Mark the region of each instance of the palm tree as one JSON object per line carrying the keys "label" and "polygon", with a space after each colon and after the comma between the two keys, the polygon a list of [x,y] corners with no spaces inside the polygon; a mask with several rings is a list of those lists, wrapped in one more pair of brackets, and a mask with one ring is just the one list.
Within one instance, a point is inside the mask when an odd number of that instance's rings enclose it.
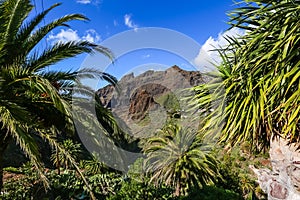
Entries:
{"label": "palm tree", "polygon": [[174,196],[179,196],[182,194],[187,194],[187,191],[193,187],[201,187],[206,184],[211,183],[218,175],[217,162],[210,152],[212,149],[207,145],[203,143],[203,138],[194,131],[192,130],[180,128],[178,125],[170,124],[158,132],[158,134],[152,138],[148,139],[143,148],[144,153],[146,154],[146,158],[145,162],[146,166],[146,171],[151,177],[150,181],[159,184],[166,184],[175,188]]}
{"label": "palm tree", "polygon": [[74,161],[74,160],[55,139],[58,130],[74,132],[72,117],[71,106],[69,100],[71,90],[76,86],[77,91],[85,91],[92,92],[87,88],[78,89],[80,84],[75,77],[81,75],[85,77],[95,76],[100,77],[114,84],[116,80],[111,76],[107,74],[91,70],[85,70],[77,72],[47,72],[43,71],[47,66],[52,65],[60,61],[77,55],[83,53],[90,53],[96,50],[112,59],[112,54],[108,49],[85,41],[72,41],[64,43],[57,43],[41,51],[35,49],[41,40],[45,38],[50,31],[59,26],[68,26],[68,22],[72,20],[87,20],[87,18],[79,14],[71,14],[60,18],[40,27],[39,26],[47,14],[60,4],[56,4],[29,20],[27,18],[33,7],[29,0],[5,0],[0,2],[0,94],[0,121],[1,125],[0,138],[0,188],[2,188],[3,162],[3,154],[10,142],[14,142],[18,144],[35,166],[47,187],[47,182],[45,177],[42,172],[42,168],[37,144],[35,140],[36,136],[41,137],[50,143],[49,144],[65,154],[69,160]]}
{"label": "palm tree", "polygon": [[227,38],[230,43],[228,47],[219,50],[224,62],[218,68],[218,72],[215,72],[216,79],[210,84],[198,86],[195,89],[197,94],[195,99],[196,105],[200,107],[210,107],[215,104],[214,110],[205,113],[201,126],[204,133],[208,134],[216,134],[218,128],[219,132],[217,136],[221,142],[228,142],[232,145],[239,144],[245,141],[249,141],[256,149],[261,150],[269,146],[271,138],[279,136],[286,139],[291,143],[299,143],[300,123],[300,89],[299,85],[300,79],[300,64],[299,60],[300,52],[300,26],[299,22],[300,12],[300,1],[296,0],[284,0],[280,1],[260,0],[246,1],[245,5],[236,9],[230,14],[231,18],[230,23],[233,27],[238,27],[245,30],[245,35],[240,38]]}
{"label": "palm tree", "polygon": [[[98,135],[105,134],[109,141],[118,136],[123,138],[124,135],[122,131],[118,126],[110,110],[103,107],[98,96],[96,95],[94,90],[87,86],[84,85],[79,81],[83,78],[93,78],[105,80],[109,83],[115,86],[117,81],[116,78],[104,72],[93,69],[86,68],[76,71],[54,71],[44,70],[41,72],[35,72],[49,81],[56,89],[64,100],[71,104],[72,110],[76,110],[78,112],[72,114],[73,117],[83,125],[85,130],[89,130],[84,133],[89,135],[90,140],[92,140],[93,135]],[[61,139],[74,138],[73,121],[70,128],[72,128],[71,135],[66,135],[66,129],[60,126],[61,122],[61,119],[57,118],[57,114],[49,115],[50,110],[47,112],[39,113],[40,116],[45,114],[51,123],[55,122],[57,130],[57,139],[61,136]],[[55,146],[56,158],[52,159],[57,167],[59,174],[62,159],[66,161],[67,156],[57,148]],[[99,128],[99,122],[101,126],[100,129],[94,130],[89,129],[90,126]],[[73,152],[68,151],[68,148],[65,149],[71,156]],[[90,100],[95,97],[95,102]],[[59,125],[63,130],[59,129]],[[45,93],[44,96],[48,96]],[[66,126],[66,123],[62,124]],[[60,144],[64,144],[64,140],[63,142]],[[65,133],[63,134],[58,134],[59,133]],[[94,109],[96,113],[93,112]]]}

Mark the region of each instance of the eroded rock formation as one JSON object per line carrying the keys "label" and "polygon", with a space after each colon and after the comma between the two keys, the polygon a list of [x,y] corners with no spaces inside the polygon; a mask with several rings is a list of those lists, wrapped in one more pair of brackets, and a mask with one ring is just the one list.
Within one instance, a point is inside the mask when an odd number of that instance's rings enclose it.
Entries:
{"label": "eroded rock formation", "polygon": [[268,195],[268,200],[300,200],[300,152],[295,145],[288,145],[287,141],[281,138],[277,138],[271,142],[269,154],[272,165],[272,170],[268,169],[257,169],[250,165],[250,167],[258,177],[258,182],[263,191]]}
{"label": "eroded rock formation", "polygon": [[[164,71],[159,71],[149,70],[136,76],[132,73],[125,75],[119,82],[119,90],[117,91],[110,85],[100,89],[96,93],[100,98],[103,105],[110,108],[117,117],[125,122],[130,128],[133,133],[144,131],[154,132],[146,129],[145,124],[147,124],[149,129],[155,128],[151,122],[157,121],[164,121],[169,112],[170,109],[161,105],[162,103],[157,100],[165,101],[168,94],[174,101],[181,99],[183,96],[182,90],[206,82],[208,78],[204,76],[198,71],[187,71],[182,69],[175,65],[176,66],[171,67]],[[146,117],[146,121],[142,122]],[[160,123],[157,127],[161,127]],[[148,123],[149,120],[152,121]]]}
{"label": "eroded rock formation", "polygon": [[[96,93],[100,98],[102,104],[113,109],[124,112],[127,106],[127,112],[129,112],[129,118],[131,118],[133,113],[139,113],[141,109],[148,108],[144,111],[151,107],[148,103],[152,104],[150,99],[166,93],[177,91],[178,89],[182,89],[191,87],[206,82],[205,77],[200,72],[196,71],[187,71],[182,69],[175,65],[164,71],[157,71],[149,70],[137,76],[132,73],[125,75],[119,82],[119,92],[116,92],[113,87],[114,86],[109,85],[103,88],[99,89]],[[145,116],[142,113],[140,116],[141,117]],[[144,90],[146,92],[141,92]]]}

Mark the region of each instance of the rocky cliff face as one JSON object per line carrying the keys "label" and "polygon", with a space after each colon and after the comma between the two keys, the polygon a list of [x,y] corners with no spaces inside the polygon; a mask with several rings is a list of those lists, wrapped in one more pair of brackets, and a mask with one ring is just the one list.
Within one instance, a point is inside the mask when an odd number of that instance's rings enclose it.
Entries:
{"label": "rocky cliff face", "polygon": [[143,85],[135,90],[131,95],[130,100],[129,113],[129,117],[133,120],[141,120],[145,118],[147,113],[147,111],[156,109],[159,105],[158,104],[155,100],[154,98],[160,95],[162,95],[169,91],[167,88],[159,84],[152,83],[148,83],[148,84]]}
{"label": "rocky cliff face", "polygon": [[97,94],[100,98],[101,103],[106,107],[110,107],[111,100],[113,96],[113,93],[115,89],[112,85],[109,85],[105,86],[105,87],[101,89],[96,92],[96,96]]}
{"label": "rocky cliff face", "polygon": [[156,111],[162,112],[159,118],[161,119],[165,119],[166,108],[164,108],[158,100],[167,94],[172,94],[174,97],[179,99],[183,97],[183,93],[182,90],[206,82],[206,78],[198,71],[187,71],[183,70],[177,66],[174,66],[164,71],[157,71],[149,70],[135,77],[133,73],[124,76],[119,82],[118,91],[116,90],[110,85],[100,89],[96,93],[100,98],[103,105],[110,107],[115,115],[116,115],[132,128],[135,130],[133,132],[141,131],[136,129],[136,126],[140,126],[139,122],[148,117],[149,119],[149,112]]}
{"label": "rocky cliff face", "polygon": [[288,145],[287,141],[281,138],[278,138],[271,142],[269,154],[272,165],[272,170],[268,169],[257,169],[250,165],[250,167],[258,177],[258,182],[263,191],[268,195],[268,200],[300,200],[300,151],[293,145]]}

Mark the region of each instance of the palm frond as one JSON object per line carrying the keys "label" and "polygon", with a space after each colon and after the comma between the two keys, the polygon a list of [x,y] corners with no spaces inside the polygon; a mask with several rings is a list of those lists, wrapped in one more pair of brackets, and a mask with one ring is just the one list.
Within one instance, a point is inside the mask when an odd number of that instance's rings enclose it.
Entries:
{"label": "palm frond", "polygon": [[[219,129],[220,142],[229,142],[233,145],[241,143],[244,141],[250,141],[252,146],[260,150],[267,147],[273,135],[286,138],[291,142],[299,142],[299,123],[300,109],[297,109],[299,104],[299,84],[300,78],[299,67],[300,63],[298,57],[300,54],[299,46],[300,42],[299,31],[300,25],[298,22],[300,6],[300,2],[296,1],[286,0],[275,3],[268,2],[268,4],[248,4],[235,10],[231,16],[231,23],[233,27],[241,27],[247,30],[242,38],[234,39],[229,40],[230,48],[221,49],[220,52],[224,62],[218,67],[220,84],[224,86],[224,93],[214,97],[210,94],[215,93],[214,86],[210,83],[206,85],[196,87],[196,104],[201,108],[209,107],[218,97],[220,101],[220,106],[215,107],[221,114],[215,119],[209,112],[205,112],[201,131],[210,134],[216,134],[214,130]],[[245,28],[247,26],[256,26],[252,29]],[[207,92],[203,91],[203,87],[208,88]]]}
{"label": "palm frond", "polygon": [[25,51],[28,55],[40,41],[44,38],[54,29],[61,26],[68,27],[70,26],[66,23],[73,20],[87,20],[89,19],[80,14],[70,14],[55,20],[33,32],[28,39],[24,41],[23,45],[24,49],[24,53]]}
{"label": "palm frond", "polygon": [[37,72],[43,69],[44,67],[53,65],[62,60],[76,56],[83,53],[91,53],[96,46],[96,45],[86,41],[71,41],[69,42],[63,43],[59,42],[45,50],[39,55],[33,55],[30,59],[29,57],[29,62],[27,68],[31,70],[33,72]]}
{"label": "palm frond", "polygon": [[21,45],[22,43],[23,42],[28,40],[30,36],[34,31],[37,27],[42,21],[49,12],[58,6],[62,4],[58,3],[56,3],[47,9],[37,15],[32,19],[28,22],[22,25],[19,30],[17,34],[16,35],[16,41],[19,41]]}
{"label": "palm frond", "polygon": [[183,194],[187,193],[188,188],[197,187],[201,187],[206,184],[211,183],[218,176],[217,161],[210,153],[212,147],[207,146],[195,131],[187,129],[183,129],[178,126],[170,125],[159,131],[158,135],[152,138],[149,138],[144,146],[143,151],[147,157],[145,161],[146,167],[146,171],[151,177],[150,181],[159,184],[164,183],[176,187]]}
{"label": "palm frond", "polygon": [[31,10],[32,10],[33,6],[31,5],[29,0],[7,0],[9,1],[4,1],[1,6],[4,11],[4,12],[2,16],[6,16],[7,21],[4,21],[2,25],[4,25],[6,28],[5,32],[1,32],[3,33],[2,38],[2,40],[4,40],[6,45],[12,45],[11,42],[15,40],[14,39],[15,35],[19,32],[19,28],[20,28],[24,20],[28,15]]}

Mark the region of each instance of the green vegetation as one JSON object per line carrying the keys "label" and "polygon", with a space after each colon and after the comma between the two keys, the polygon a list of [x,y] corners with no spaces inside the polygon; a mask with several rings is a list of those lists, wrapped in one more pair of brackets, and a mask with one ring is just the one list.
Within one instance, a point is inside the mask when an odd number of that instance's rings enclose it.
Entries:
{"label": "green vegetation", "polygon": [[203,143],[202,137],[192,130],[185,130],[177,125],[169,124],[157,133],[154,137],[147,140],[143,147],[143,150],[147,157],[145,161],[146,167],[146,171],[151,177],[150,181],[155,183],[156,185],[165,184],[176,189],[174,195],[178,196],[187,194],[189,189],[196,187],[202,188],[202,186],[213,182],[214,178],[218,176],[218,171],[217,167],[218,163],[210,153],[212,149],[210,147]]}
{"label": "green vegetation", "polygon": [[42,39],[56,27],[66,26],[69,21],[74,20],[86,20],[87,18],[79,14],[73,14],[67,15],[42,26],[39,26],[45,17],[52,9],[56,8],[60,4],[56,4],[29,20],[27,20],[29,14],[33,8],[29,0],[8,0],[0,2],[0,39],[0,75],[1,79],[0,88],[1,97],[0,104],[0,122],[1,126],[0,137],[0,189],[2,189],[3,171],[3,156],[10,142],[15,142],[22,149],[36,169],[45,187],[49,188],[49,183],[44,173],[38,145],[37,138],[41,138],[49,143],[51,147],[64,154],[67,159],[78,169],[76,163],[72,157],[57,140],[62,135],[69,135],[74,133],[70,102],[72,92],[76,89],[79,93],[88,94],[94,94],[90,88],[82,88],[80,84],[77,80],[78,77],[99,77],[108,81],[114,84],[116,82],[115,78],[107,74],[90,69],[85,69],[77,72],[45,71],[45,67],[52,65],[64,59],[70,58],[82,53],[89,53],[94,51],[98,51],[112,58],[110,52],[103,47],[84,41],[57,43],[43,50],[36,48]]}
{"label": "green vegetation", "polygon": [[245,141],[249,141],[254,148],[260,150],[267,148],[271,139],[275,137],[282,137],[287,139],[292,143],[298,143],[300,138],[299,135],[300,129],[299,125],[300,107],[299,108],[300,97],[299,78],[300,80],[299,45],[300,41],[299,32],[299,1],[288,0],[278,1],[258,1],[254,4],[248,4],[244,7],[235,10],[230,14],[232,27],[238,27],[246,30],[245,35],[239,38],[227,38],[230,43],[228,47],[223,49],[219,49],[223,59],[222,65],[218,66],[218,71],[213,74],[214,78],[211,83],[204,85],[197,86],[195,90],[197,94],[196,96],[195,105],[208,108],[214,106],[214,111],[205,113],[201,131],[208,135],[215,134],[215,129],[223,127],[216,137],[222,142],[237,145]]}
{"label": "green vegetation", "polygon": [[[117,80],[109,74],[90,69],[75,71],[46,71],[45,67],[82,53],[100,52],[112,59],[111,52],[106,48],[84,41],[57,43],[45,49],[37,50],[38,45],[50,31],[57,27],[66,26],[70,20],[86,20],[86,17],[78,14],[70,14],[44,25],[40,25],[47,14],[60,4],[56,4],[31,19],[27,19],[34,6],[27,0],[0,0],[0,192],[0,199],[111,199],[117,200],[162,199],[202,199],[209,200],[250,199],[265,198],[248,167],[250,165],[269,167],[267,151],[272,137],[283,137],[294,143],[299,144],[300,122],[300,89],[299,34],[300,2],[296,0],[282,0],[278,1],[262,0],[245,0],[242,7],[231,12],[230,24],[245,30],[245,35],[238,38],[227,38],[229,45],[218,50],[223,61],[212,74],[211,82],[191,88],[195,93],[189,105],[200,110],[199,131],[180,126],[178,122],[181,116],[171,114],[166,125],[155,132],[153,137],[139,141],[134,141],[118,126],[111,112],[102,106],[98,97],[94,97],[94,91],[82,85],[76,78],[100,78],[115,85]],[[95,140],[104,138],[101,134],[110,142],[122,148],[143,154],[144,155],[129,166],[129,172],[124,174],[107,166],[98,159],[98,155],[89,153],[80,142],[74,126],[78,122]],[[30,161],[21,166],[3,168],[3,156],[10,143],[17,144]],[[178,100],[170,93],[155,100],[167,109],[175,113],[180,109]],[[51,164],[44,163],[40,150],[40,145],[47,145],[52,149]],[[114,154],[114,150],[102,147],[100,154],[112,159],[123,159],[122,154]],[[95,100],[96,118],[90,111],[90,100]],[[207,143],[212,139],[218,141],[218,147]],[[71,103],[71,96],[73,92],[80,94]],[[103,133],[96,132],[99,121]],[[70,109],[76,109],[78,113],[72,113]]]}
{"label": "green vegetation", "polygon": [[[149,177],[144,177],[143,180],[138,179],[129,176],[113,172],[100,172],[102,173],[95,174],[85,173],[85,177],[89,182],[96,199],[121,200],[132,200],[154,199],[158,200],[163,199],[175,200],[184,199],[190,199],[196,196],[200,199],[204,198],[210,200],[216,199],[217,196],[219,200],[237,199],[235,200],[243,199],[241,195],[231,190],[213,186],[205,186],[201,189],[191,189],[189,193],[185,196],[178,197],[174,197],[174,190],[172,187],[164,185],[165,184],[156,185],[149,182]],[[84,183],[76,174],[75,170],[63,170],[61,174],[57,174],[57,170],[48,170],[45,174],[49,181],[50,189],[45,191],[38,175],[30,163],[29,163],[18,169],[19,178],[8,180],[4,185],[4,193],[0,198],[7,199],[86,199],[90,199],[88,191]]]}
{"label": "green vegetation", "polygon": [[[51,157],[51,159],[53,163],[57,168],[58,170],[58,174],[60,174],[60,167],[62,167],[66,169],[69,169],[72,165],[66,155],[62,152],[57,149],[55,149],[52,154]],[[80,144],[74,144],[72,140],[68,139],[67,139],[62,142],[62,147],[71,155],[73,159],[77,160],[78,159],[78,155],[80,152],[81,151]]]}
{"label": "green vegetation", "polygon": [[175,94],[171,92],[170,92],[155,98],[155,101],[158,103],[167,110],[168,114],[172,115],[173,114],[179,111],[180,111],[180,103]]}

